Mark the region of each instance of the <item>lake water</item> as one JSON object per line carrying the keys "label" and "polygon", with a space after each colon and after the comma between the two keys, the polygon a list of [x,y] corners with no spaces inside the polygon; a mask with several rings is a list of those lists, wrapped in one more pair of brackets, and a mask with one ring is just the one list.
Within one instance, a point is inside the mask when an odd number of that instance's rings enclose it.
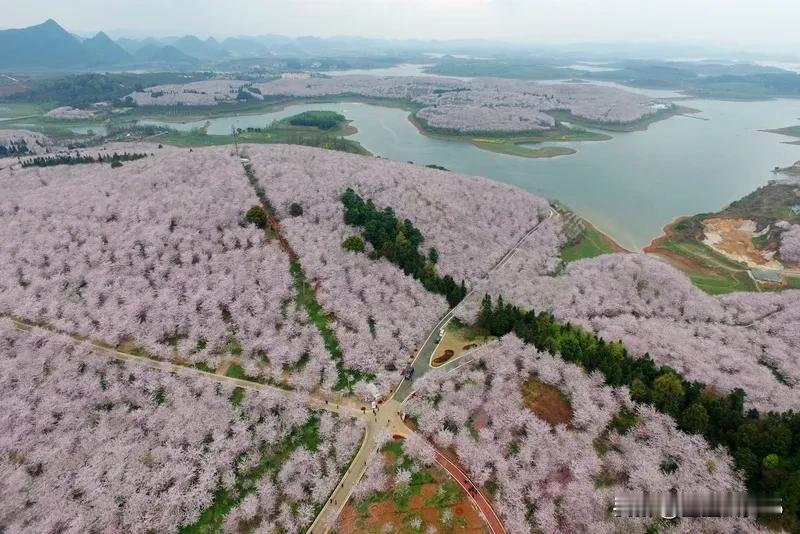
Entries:
{"label": "lake water", "polygon": [[[786,166],[800,159],[800,146],[781,143],[791,139],[757,130],[799,124],[800,100],[780,100],[761,102],[729,102],[702,100],[688,100],[681,103],[702,111],[693,117],[678,116],[651,125],[647,131],[611,134],[615,139],[603,142],[564,143],[578,151],[575,155],[549,159],[528,159],[487,152],[466,143],[429,138],[419,133],[407,119],[408,112],[398,109],[355,103],[293,105],[279,112],[243,117],[231,117],[209,120],[209,133],[228,134],[232,127],[263,126],[274,120],[312,109],[337,111],[345,115],[360,130],[351,137],[373,153],[394,160],[441,165],[458,172],[488,177],[518,186],[535,194],[563,202],[628,248],[640,249],[661,233],[662,227],[676,216],[717,210],[773,179],[771,169],[776,166]],[[204,126],[205,121],[174,126],[183,129]]]}
{"label": "lake water", "polygon": [[431,76],[423,71],[424,68],[431,66],[430,64],[398,64],[390,67],[365,69],[351,69],[343,70],[323,71],[319,73],[330,76],[362,75],[379,76]]}
{"label": "lake water", "polygon": [[618,71],[621,69],[618,68],[602,66],[596,64],[588,63],[578,63],[572,65],[557,67],[558,68],[577,70],[580,70],[588,72],[607,72]]}

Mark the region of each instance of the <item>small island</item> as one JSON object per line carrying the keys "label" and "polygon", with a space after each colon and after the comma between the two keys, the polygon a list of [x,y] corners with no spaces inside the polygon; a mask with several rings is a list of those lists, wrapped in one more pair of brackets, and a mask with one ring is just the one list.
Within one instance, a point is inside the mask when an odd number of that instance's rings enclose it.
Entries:
{"label": "small island", "polygon": [[[242,143],[277,143],[303,145],[364,155],[371,155],[360,143],[344,137],[358,132],[343,115],[330,111],[310,110],[276,121],[262,128],[258,127],[238,128],[233,135],[236,141]],[[179,146],[216,145],[231,144],[232,135],[209,135],[204,127],[186,132],[172,131],[162,138],[163,142]]]}
{"label": "small island", "polygon": [[800,145],[800,126],[791,126],[782,128],[762,130],[765,132],[772,133],[795,138],[797,140],[791,141],[784,141],[785,145],[786,144]]}

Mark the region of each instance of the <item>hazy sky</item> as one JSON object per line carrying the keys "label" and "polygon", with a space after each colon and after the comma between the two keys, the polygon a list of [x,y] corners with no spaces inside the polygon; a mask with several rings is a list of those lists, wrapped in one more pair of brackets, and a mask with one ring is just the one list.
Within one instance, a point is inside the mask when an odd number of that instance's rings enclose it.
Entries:
{"label": "hazy sky", "polygon": [[354,35],[401,38],[486,38],[528,42],[640,41],[655,42],[686,42],[767,48],[793,45],[792,54],[800,52],[800,1],[796,0],[299,0],[5,0],[0,23],[3,27],[19,27],[38,23],[49,17],[55,19],[70,31],[81,32],[100,30],[137,30],[156,35],[193,33],[219,36],[277,33],[292,35]]}

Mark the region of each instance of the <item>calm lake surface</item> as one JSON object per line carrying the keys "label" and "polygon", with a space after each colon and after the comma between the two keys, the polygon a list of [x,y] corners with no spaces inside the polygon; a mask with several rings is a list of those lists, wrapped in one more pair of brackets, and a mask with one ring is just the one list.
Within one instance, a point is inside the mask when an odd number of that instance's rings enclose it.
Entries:
{"label": "calm lake surface", "polygon": [[398,109],[355,103],[295,105],[276,113],[215,119],[171,126],[182,129],[209,125],[208,134],[228,134],[232,127],[262,127],[271,122],[310,109],[332,110],[344,114],[359,131],[351,137],[374,154],[395,160],[440,165],[461,173],[483,176],[518,186],[535,194],[563,202],[629,249],[640,249],[660,234],[663,226],[677,216],[717,210],[773,179],[771,169],[776,166],[786,166],[800,159],[800,146],[781,143],[789,138],[757,130],[798,124],[800,120],[800,100],[781,100],[762,102],[727,102],[704,100],[687,100],[680,103],[702,111],[693,117],[679,116],[655,123],[643,132],[612,133],[614,140],[601,142],[563,143],[577,150],[577,154],[551,159],[527,159],[488,152],[462,142],[433,139],[420,134],[407,119],[408,112]]}

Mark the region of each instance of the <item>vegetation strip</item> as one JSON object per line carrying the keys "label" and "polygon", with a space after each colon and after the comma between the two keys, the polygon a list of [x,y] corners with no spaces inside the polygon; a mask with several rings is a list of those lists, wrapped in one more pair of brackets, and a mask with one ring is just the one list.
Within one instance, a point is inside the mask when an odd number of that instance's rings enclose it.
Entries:
{"label": "vegetation strip", "polygon": [[[354,127],[350,126],[346,118],[338,113],[327,111],[307,111],[284,119],[275,121],[263,127],[238,128],[233,132],[236,142],[257,143],[265,144],[276,143],[299,145],[364,155],[371,155],[359,142],[343,137],[357,131]],[[187,131],[178,131],[161,127],[164,135],[159,141],[178,146],[202,146],[227,145],[232,143],[231,135],[208,134],[205,128],[197,128]]]}
{"label": "vegetation strip", "polygon": [[282,249],[286,252],[290,259],[290,271],[293,278],[295,289],[295,302],[307,310],[309,319],[318,329],[323,339],[325,347],[336,364],[338,379],[334,389],[339,390],[351,390],[354,383],[367,377],[361,373],[346,369],[340,344],[335,333],[329,324],[329,317],[317,300],[314,288],[307,281],[304,272],[297,256],[282,233],[275,210],[268,198],[264,189],[259,183],[252,165],[244,162],[243,166],[248,180],[261,203],[261,213],[252,207],[246,214],[247,219],[257,224],[261,221],[273,231],[279,242]]}
{"label": "vegetation strip", "polygon": [[114,152],[113,155],[105,155],[99,154],[95,157],[84,154],[77,153],[73,154],[63,154],[52,156],[39,156],[23,160],[20,165],[24,168],[29,167],[47,167],[59,165],[70,165],[100,163],[110,163],[112,167],[117,167],[121,166],[123,161],[133,161],[147,157],[147,153],[131,153],[125,152],[121,154]]}
{"label": "vegetation strip", "polygon": [[194,524],[185,526],[179,530],[180,534],[196,534],[222,531],[222,523],[226,514],[239,504],[245,497],[257,489],[257,482],[264,476],[276,473],[294,450],[302,446],[311,451],[316,450],[319,439],[319,419],[312,416],[303,427],[293,430],[287,438],[274,446],[263,448],[260,462],[253,468],[244,472],[237,472],[235,481],[231,490],[226,489],[221,483],[216,491],[211,505],[205,510]]}
{"label": "vegetation strip", "polygon": [[[341,200],[345,208],[344,218],[346,224],[363,228],[362,234],[365,240],[373,246],[372,256],[385,258],[399,267],[407,274],[420,281],[427,290],[444,296],[452,308],[466,296],[467,292],[463,279],[459,287],[450,275],[440,276],[434,267],[438,259],[438,251],[432,247],[426,257],[418,250],[424,239],[420,231],[407,219],[402,222],[396,217],[393,210],[389,206],[380,211],[371,200],[365,201],[349,187],[342,196]],[[353,241],[346,240],[344,246],[352,251]]]}
{"label": "vegetation strip", "polygon": [[477,323],[492,335],[501,336],[512,332],[524,341],[582,367],[586,372],[601,371],[610,386],[628,386],[632,400],[651,405],[663,413],[674,417],[680,430],[701,435],[713,445],[723,445],[728,448],[737,466],[745,475],[748,489],[754,494],[775,496],[783,499],[784,515],[773,521],[779,526],[795,532],[800,525],[800,413],[790,412],[782,413],[770,412],[763,414],[754,409],[744,410],[745,392],[738,388],[723,396],[702,382],[690,382],[669,366],[658,367],[647,354],[641,358],[631,358],[621,343],[609,342],[570,324],[562,325],[549,313],[529,311],[504,303],[501,295],[494,306],[490,295],[485,295]]}

